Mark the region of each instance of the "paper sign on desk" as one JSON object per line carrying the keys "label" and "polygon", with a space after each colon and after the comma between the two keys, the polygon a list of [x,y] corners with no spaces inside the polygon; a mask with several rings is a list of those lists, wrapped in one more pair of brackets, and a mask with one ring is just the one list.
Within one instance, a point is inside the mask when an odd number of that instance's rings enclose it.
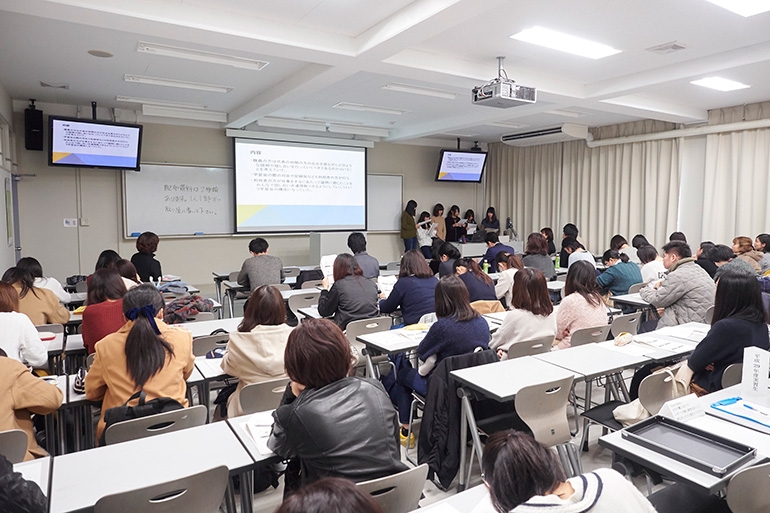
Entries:
{"label": "paper sign on desk", "polygon": [[677,421],[684,422],[703,416],[705,413],[704,405],[700,402],[695,394],[689,394],[689,395],[666,402],[660,410],[658,414]]}
{"label": "paper sign on desk", "polygon": [[244,425],[246,431],[255,443],[260,454],[267,455],[272,452],[267,445],[267,441],[271,433],[273,422],[272,411],[254,413]]}
{"label": "paper sign on desk", "polygon": [[770,386],[770,352],[756,347],[746,347],[744,351],[741,388],[744,393],[749,394],[753,394],[766,395]]}

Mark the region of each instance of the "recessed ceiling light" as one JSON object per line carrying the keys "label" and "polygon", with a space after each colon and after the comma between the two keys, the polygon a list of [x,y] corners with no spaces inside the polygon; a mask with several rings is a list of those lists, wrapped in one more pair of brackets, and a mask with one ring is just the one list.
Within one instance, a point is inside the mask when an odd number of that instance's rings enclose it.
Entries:
{"label": "recessed ceiling light", "polygon": [[381,107],[369,106],[361,104],[345,102],[340,102],[332,106],[335,108],[340,108],[350,110],[369,112],[394,115],[401,115],[409,111],[406,110],[394,109]]}
{"label": "recessed ceiling light", "polygon": [[415,94],[440,98],[453,100],[457,98],[457,94],[453,92],[436,89],[399,83],[390,83],[382,86],[382,89],[393,91]]}
{"label": "recessed ceiling light", "polygon": [[111,58],[115,55],[107,51],[101,50],[91,49],[93,50],[88,50],[87,53],[95,57],[102,58]]}
{"label": "recessed ceiling light", "polygon": [[40,86],[46,88],[52,88],[68,90],[69,88],[69,84],[67,83],[60,83],[48,82],[40,81]]}
{"label": "recessed ceiling light", "polygon": [[126,74],[124,77],[124,81],[129,82],[145,84],[198,90],[211,92],[226,93],[232,90],[232,87],[175,80]]}
{"label": "recessed ceiling light", "polygon": [[707,0],[708,2],[745,17],[749,17],[758,14],[770,11],[770,0]]}
{"label": "recessed ceiling light", "polygon": [[722,91],[730,91],[748,88],[751,86],[745,84],[720,77],[714,76],[692,81],[689,83],[696,85]]}
{"label": "recessed ceiling light", "polygon": [[185,59],[231,66],[236,68],[249,69],[259,71],[270,63],[269,62],[260,60],[197,50],[139,41],[137,48],[137,52]]}
{"label": "recessed ceiling light", "polygon": [[535,26],[513,35],[510,38],[549,48],[560,51],[593,59],[597,59],[620,53],[621,51],[603,44],[551,30],[543,27]]}
{"label": "recessed ceiling light", "polygon": [[337,133],[368,136],[379,137],[387,137],[390,133],[388,129],[370,127],[356,126],[352,126],[344,124],[333,124],[328,125],[328,132],[333,133]]}
{"label": "recessed ceiling light", "polygon": [[500,122],[496,122],[486,123],[486,126],[492,126],[505,128],[512,129],[524,128],[530,125],[516,123],[512,122],[506,122],[502,121]]}
{"label": "recessed ceiling light", "polygon": [[584,114],[580,112],[561,109],[555,109],[553,110],[544,111],[543,113],[565,117],[576,118],[583,116]]}
{"label": "recessed ceiling light", "polygon": [[132,103],[155,105],[162,106],[187,108],[203,110],[207,108],[205,105],[171,101],[144,98],[140,98],[118,95],[116,97],[116,101]]}
{"label": "recessed ceiling light", "polygon": [[259,126],[275,128],[291,129],[316,131],[323,132],[327,132],[327,126],[325,122],[319,121],[313,121],[293,119],[283,118],[265,117],[258,120],[257,123]]}
{"label": "recessed ceiling light", "polygon": [[142,114],[148,116],[171,117],[169,118],[209,121],[227,123],[227,113],[213,111],[193,109],[187,109],[175,107],[167,107],[155,105],[142,105]]}

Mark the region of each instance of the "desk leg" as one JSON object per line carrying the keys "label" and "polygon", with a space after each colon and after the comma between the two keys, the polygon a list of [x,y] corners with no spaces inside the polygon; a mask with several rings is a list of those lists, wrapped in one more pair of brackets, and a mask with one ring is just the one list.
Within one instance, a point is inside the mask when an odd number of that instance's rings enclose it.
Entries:
{"label": "desk leg", "polygon": [[372,379],[379,379],[375,372],[374,367],[373,361],[369,350],[364,350],[366,358],[366,362],[367,376]]}
{"label": "desk leg", "polygon": [[240,474],[240,491],[241,513],[253,513],[253,487],[254,471],[248,471]]}
{"label": "desk leg", "polygon": [[45,416],[46,444],[46,450],[51,456],[55,456],[57,452],[58,434],[55,427],[54,415],[58,412],[53,412]]}
{"label": "desk leg", "polygon": [[215,290],[217,302],[221,304],[222,303],[221,280],[217,278],[214,279],[215,286]]}
{"label": "desk leg", "polygon": [[[592,379],[586,379],[586,387],[585,398],[584,411],[586,411],[592,407]],[[590,422],[588,418],[583,418],[583,433],[587,434],[588,427]],[[582,448],[584,452],[588,452],[588,436],[583,437],[584,440]]]}
{"label": "desk leg", "polygon": [[[461,409],[460,444],[459,474],[458,493],[463,491],[466,487],[465,464],[467,449],[467,425],[466,412],[463,406]],[[466,398],[465,395],[460,391],[463,389],[458,389],[458,392],[461,396],[461,401],[465,402]]]}
{"label": "desk leg", "polygon": [[[461,398],[462,407],[461,424],[461,437],[460,441],[461,447],[461,457],[460,464],[461,480],[458,486],[458,491],[462,491],[467,485],[470,479],[470,470],[471,466],[469,462],[468,476],[463,475],[462,471],[464,463],[467,434],[466,427],[470,429],[473,442],[473,450],[476,454],[480,466],[481,468],[483,448],[478,431],[469,397],[463,388],[458,388],[458,394]],[[471,462],[473,455],[471,454]]]}

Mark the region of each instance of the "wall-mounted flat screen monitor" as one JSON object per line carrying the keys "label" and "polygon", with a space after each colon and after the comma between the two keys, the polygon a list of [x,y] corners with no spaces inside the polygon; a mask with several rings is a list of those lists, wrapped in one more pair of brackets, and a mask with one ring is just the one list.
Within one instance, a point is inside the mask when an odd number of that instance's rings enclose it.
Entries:
{"label": "wall-mounted flat screen monitor", "polygon": [[49,116],[49,165],[55,167],[103,168],[139,170],[141,147],[142,125],[137,125],[78,119]]}
{"label": "wall-mounted flat screen monitor", "polygon": [[488,152],[476,151],[448,150],[441,150],[441,154],[436,176],[436,181],[441,182],[472,182],[479,183],[482,177]]}
{"label": "wall-mounted flat screen monitor", "polygon": [[362,147],[234,138],[236,233],[261,232],[354,231],[366,230],[366,149]]}

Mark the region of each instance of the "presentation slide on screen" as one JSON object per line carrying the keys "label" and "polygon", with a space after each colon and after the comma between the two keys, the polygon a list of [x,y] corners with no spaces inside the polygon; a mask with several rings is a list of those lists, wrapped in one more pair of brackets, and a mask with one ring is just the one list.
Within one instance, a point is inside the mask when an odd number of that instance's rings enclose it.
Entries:
{"label": "presentation slide on screen", "polygon": [[366,226],[366,153],[365,148],[303,144],[242,139],[235,139],[236,232],[297,231],[364,230]]}
{"label": "presentation slide on screen", "polygon": [[52,156],[51,161],[53,165],[77,165],[136,169],[140,132],[140,127],[132,127],[103,124],[85,123],[76,121],[53,119],[51,140]]}
{"label": "presentation slide on screen", "polygon": [[479,182],[484,166],[486,158],[486,153],[476,153],[443,151],[442,158],[439,169],[437,180]]}

